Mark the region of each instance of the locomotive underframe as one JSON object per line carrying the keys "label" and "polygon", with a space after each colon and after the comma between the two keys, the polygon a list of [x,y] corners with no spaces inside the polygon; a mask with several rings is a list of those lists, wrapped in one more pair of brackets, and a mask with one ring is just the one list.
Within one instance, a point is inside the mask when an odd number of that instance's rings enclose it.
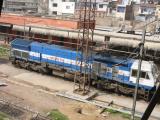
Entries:
{"label": "locomotive underframe", "polygon": [[[121,95],[132,96],[134,95],[135,88],[133,86],[129,86],[125,84],[120,83],[112,80],[101,80],[100,78],[97,80],[95,80],[91,83],[97,88],[103,90],[107,90],[109,92],[116,93],[120,95],[123,94]],[[138,98],[141,99],[146,100],[144,101],[149,101],[151,98],[153,94],[153,91],[146,90],[139,87],[138,92]]]}
{"label": "locomotive underframe", "polygon": [[[46,63],[38,63],[33,61],[33,62],[25,60],[15,58],[15,57],[10,58],[10,59],[13,65],[15,65],[17,67],[23,68],[29,70],[39,72],[39,73],[53,75],[65,78],[71,80],[73,80],[74,76],[74,72],[68,71],[68,70],[64,68],[60,68],[56,66],[58,65],[50,65]],[[91,84],[95,87],[102,90],[106,90],[110,92],[114,92],[120,94],[122,94],[128,96],[133,96],[135,88],[133,86],[129,86],[125,84],[120,83],[112,80],[105,80],[98,77],[97,78],[96,76],[97,80],[92,80]],[[152,96],[154,91],[151,91],[139,88],[138,93],[138,98],[145,99],[143,100],[148,101],[150,100]]]}

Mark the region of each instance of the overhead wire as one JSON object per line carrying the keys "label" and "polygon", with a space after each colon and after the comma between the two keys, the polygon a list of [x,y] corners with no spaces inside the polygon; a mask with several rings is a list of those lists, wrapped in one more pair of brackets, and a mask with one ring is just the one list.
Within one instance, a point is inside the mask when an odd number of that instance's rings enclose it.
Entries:
{"label": "overhead wire", "polygon": [[[132,57],[131,57],[133,54],[132,53],[126,58],[127,59],[117,64],[111,66],[113,67],[118,66],[128,61],[130,60],[128,59],[133,59],[138,57],[139,56],[139,52],[138,55],[136,52],[136,55]],[[138,47],[133,50],[133,53],[134,53],[140,48],[140,44]]]}

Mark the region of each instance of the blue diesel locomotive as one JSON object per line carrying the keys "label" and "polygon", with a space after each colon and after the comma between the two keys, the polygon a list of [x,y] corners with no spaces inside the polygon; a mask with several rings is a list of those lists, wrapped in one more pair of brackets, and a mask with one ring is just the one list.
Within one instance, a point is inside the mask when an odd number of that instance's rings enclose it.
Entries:
{"label": "blue diesel locomotive", "polygon": [[[75,61],[78,54],[79,58],[83,56],[80,52],[77,54],[77,52],[57,45],[51,45],[44,43],[40,43],[29,40],[26,40],[17,38],[11,42],[11,46],[10,59],[14,65],[27,69],[37,71],[43,73],[47,73],[52,74],[55,72],[59,72],[65,77],[66,74],[70,74],[70,76],[74,75],[75,71],[79,71],[80,69],[80,64]],[[92,85],[96,86],[100,88],[111,90],[117,92],[123,93],[124,94],[131,95],[134,93],[134,89],[136,81],[137,74],[138,68],[138,60],[132,59],[126,59],[117,57],[106,54],[106,55],[99,54],[95,54],[93,58],[91,59],[90,64],[92,64]],[[143,61],[142,64],[141,71],[141,75],[139,85],[139,97],[140,97],[148,101],[155,90],[158,83],[157,79],[158,75],[158,70],[156,65],[151,61]],[[116,66],[116,64],[118,64],[121,63],[120,65]]]}

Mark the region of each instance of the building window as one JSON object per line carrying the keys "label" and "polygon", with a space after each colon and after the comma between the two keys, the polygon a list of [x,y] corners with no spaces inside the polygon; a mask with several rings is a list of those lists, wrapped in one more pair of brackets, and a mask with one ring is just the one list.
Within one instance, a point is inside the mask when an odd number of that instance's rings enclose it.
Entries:
{"label": "building window", "polygon": [[103,8],[103,4],[101,4],[100,3],[99,8]]}
{"label": "building window", "polygon": [[66,9],[70,9],[70,6],[66,6]]}
{"label": "building window", "polygon": [[117,8],[117,12],[124,13],[125,11],[125,7],[118,6]]}
{"label": "building window", "polygon": [[53,7],[57,7],[58,6],[57,3],[53,3]]}
{"label": "building window", "polygon": [[53,11],[52,13],[53,15],[57,15],[57,11]]}

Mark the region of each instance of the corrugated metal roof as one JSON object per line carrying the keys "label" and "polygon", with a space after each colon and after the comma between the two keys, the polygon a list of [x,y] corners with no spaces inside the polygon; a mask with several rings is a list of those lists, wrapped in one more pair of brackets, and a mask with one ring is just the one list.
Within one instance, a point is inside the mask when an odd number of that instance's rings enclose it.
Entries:
{"label": "corrugated metal roof", "polygon": [[17,38],[15,39],[10,43],[12,44],[17,45],[28,46],[32,41],[33,43],[33,41],[25,39]]}

